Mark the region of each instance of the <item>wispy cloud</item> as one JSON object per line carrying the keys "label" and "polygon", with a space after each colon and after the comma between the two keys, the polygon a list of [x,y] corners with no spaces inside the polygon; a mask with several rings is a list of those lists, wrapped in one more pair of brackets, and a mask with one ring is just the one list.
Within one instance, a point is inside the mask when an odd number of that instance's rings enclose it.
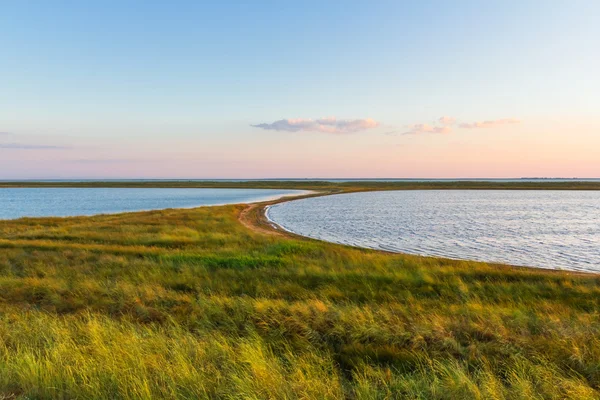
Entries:
{"label": "wispy cloud", "polygon": [[429,133],[446,134],[451,132],[452,128],[448,126],[435,126],[428,124],[414,124],[407,127],[409,129],[401,134],[405,135],[409,135]]}
{"label": "wispy cloud", "polygon": [[[456,127],[464,129],[470,129],[485,128],[509,124],[516,124],[521,122],[513,118],[509,118],[469,123],[465,122],[459,123],[456,118],[448,116],[442,116],[436,120],[433,124],[423,123],[410,125],[406,128],[409,129],[401,134],[409,135],[431,133],[444,134],[452,132],[453,127]],[[385,133],[390,135],[394,134],[398,131],[393,131]]]}
{"label": "wispy cloud", "polygon": [[463,123],[459,124],[459,128],[468,129],[486,128],[509,124],[516,124],[521,122],[517,119],[509,118],[505,118],[507,119],[491,120],[483,121],[479,122],[467,123]]}
{"label": "wispy cloud", "polygon": [[307,131],[340,134],[359,132],[378,127],[379,123],[371,118],[363,119],[346,120],[342,119],[339,120],[334,117],[314,119],[284,119],[276,121],[272,123],[263,123],[250,126],[267,130],[294,132]]}
{"label": "wispy cloud", "polygon": [[141,160],[139,159],[71,159],[66,161],[70,163],[85,164],[121,164],[138,163],[155,162],[160,160],[152,159],[154,160],[146,159]]}
{"label": "wispy cloud", "polygon": [[387,131],[382,134],[386,135],[393,136],[397,134],[402,132],[401,130],[395,129],[396,130]]}
{"label": "wispy cloud", "polygon": [[448,116],[443,116],[439,118],[438,121],[441,125],[448,126],[454,125],[456,122],[456,118],[455,118]]}
{"label": "wispy cloud", "polygon": [[0,149],[19,149],[24,150],[39,149],[52,150],[61,149],[65,149],[70,148],[66,146],[48,145],[29,144],[15,143],[0,143]]}

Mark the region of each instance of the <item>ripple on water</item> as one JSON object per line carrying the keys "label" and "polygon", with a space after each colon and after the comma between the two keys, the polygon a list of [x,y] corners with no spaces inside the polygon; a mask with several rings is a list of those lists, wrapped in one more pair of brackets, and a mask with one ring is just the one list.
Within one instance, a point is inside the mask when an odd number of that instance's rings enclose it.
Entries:
{"label": "ripple on water", "polygon": [[259,189],[182,188],[0,188],[0,220],[27,217],[79,216],[172,208],[188,208],[206,205],[214,205],[255,202],[276,199],[284,196],[305,194],[305,191],[287,190]]}
{"label": "ripple on water", "polygon": [[286,229],[302,235],[333,242],[396,252],[503,263],[536,267],[600,272],[600,191],[467,191],[395,191],[356,193],[303,199],[275,205],[268,210],[269,218]]}

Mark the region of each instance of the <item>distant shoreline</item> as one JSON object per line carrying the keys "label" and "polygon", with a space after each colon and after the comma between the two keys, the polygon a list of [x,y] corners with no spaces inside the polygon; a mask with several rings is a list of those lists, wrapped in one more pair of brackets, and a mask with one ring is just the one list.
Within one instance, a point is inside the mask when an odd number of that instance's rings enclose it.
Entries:
{"label": "distant shoreline", "polygon": [[118,182],[126,183],[139,182],[251,182],[331,182],[335,183],[352,182],[533,182],[540,181],[563,182],[600,182],[600,177],[591,178],[569,177],[529,177],[507,178],[320,178],[317,177],[313,178],[203,178],[98,178],[84,178],[62,179],[4,179],[0,178],[0,183],[92,183],[109,182],[113,183]]}
{"label": "distant shoreline", "polygon": [[52,187],[71,188],[214,188],[293,189],[339,191],[389,190],[600,190],[600,179],[594,180],[555,180],[549,179],[521,180],[508,181],[504,180],[421,180],[396,180],[392,181],[376,180],[346,180],[342,181],[320,180],[205,180],[201,181],[187,180],[148,180],[112,181],[108,180],[98,181],[0,181],[0,188],[48,188]]}

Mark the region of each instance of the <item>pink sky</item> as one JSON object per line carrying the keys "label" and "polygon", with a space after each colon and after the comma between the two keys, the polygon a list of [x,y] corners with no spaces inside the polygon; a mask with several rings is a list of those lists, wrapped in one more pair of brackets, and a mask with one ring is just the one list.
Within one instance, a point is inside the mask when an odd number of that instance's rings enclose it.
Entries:
{"label": "pink sky", "polygon": [[[461,120],[445,125],[433,118],[429,126],[450,128],[449,132],[435,132],[432,127],[416,133],[411,131],[420,122],[391,130],[383,122],[364,130],[332,133],[320,131],[278,131],[266,129],[249,130],[252,139],[240,144],[226,135],[213,137],[210,141],[178,136],[168,139],[150,138],[144,141],[139,138],[94,138],[82,140],[67,136],[45,137],[45,142],[51,142],[59,148],[0,148],[0,179],[67,178],[271,178],[350,177],[367,178],[384,177],[417,178],[586,177],[600,177],[600,122],[577,119],[549,120],[522,119],[519,123],[502,122],[483,124],[480,128],[460,129]],[[41,137],[25,135],[4,135],[0,143],[39,142]]]}

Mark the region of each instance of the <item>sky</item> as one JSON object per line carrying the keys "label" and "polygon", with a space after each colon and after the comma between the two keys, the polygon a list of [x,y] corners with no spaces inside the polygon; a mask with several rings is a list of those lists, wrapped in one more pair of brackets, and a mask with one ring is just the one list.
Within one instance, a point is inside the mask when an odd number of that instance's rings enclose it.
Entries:
{"label": "sky", "polygon": [[0,179],[241,178],[445,178],[600,177],[600,2],[596,0],[442,1],[217,1],[9,1],[2,2],[0,17]]}

